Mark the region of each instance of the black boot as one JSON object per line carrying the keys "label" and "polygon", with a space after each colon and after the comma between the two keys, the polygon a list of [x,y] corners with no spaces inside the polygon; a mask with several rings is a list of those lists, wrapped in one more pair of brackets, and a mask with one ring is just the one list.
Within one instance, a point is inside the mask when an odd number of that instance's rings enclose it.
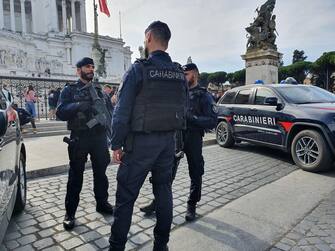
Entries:
{"label": "black boot", "polygon": [[148,205],[141,208],[140,207],[140,211],[145,213],[146,216],[152,215],[155,211],[155,200],[151,200],[153,201]]}
{"label": "black boot", "polygon": [[110,214],[112,215],[114,211],[114,207],[109,203],[107,201],[105,202],[97,202],[96,209],[97,212],[101,213]]}
{"label": "black boot", "polygon": [[75,224],[75,217],[73,216],[69,216],[71,215],[66,214],[63,221],[63,225],[64,229],[68,231],[68,230],[72,230],[74,228]]}
{"label": "black boot", "polygon": [[186,217],[185,215],[185,220],[189,222],[192,221],[194,221],[196,217],[196,205],[194,204],[188,204],[187,208]]}

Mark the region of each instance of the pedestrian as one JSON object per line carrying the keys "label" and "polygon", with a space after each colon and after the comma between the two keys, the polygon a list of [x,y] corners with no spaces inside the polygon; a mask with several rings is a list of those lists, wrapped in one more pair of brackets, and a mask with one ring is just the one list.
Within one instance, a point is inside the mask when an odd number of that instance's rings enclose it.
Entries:
{"label": "pedestrian", "polygon": [[171,35],[168,25],[158,20],[149,25],[145,32],[145,47],[146,59],[137,60],[130,68],[124,76],[123,83],[118,92],[118,100],[113,114],[112,133],[112,140],[113,160],[120,164],[117,175],[117,185],[114,221],[111,228],[110,245],[110,250],[124,250],[131,221],[134,204],[148,173],[151,172],[156,208],[157,221],[154,230],[154,250],[167,250],[172,219],[172,198],[171,181],[175,150],[175,143],[174,139],[175,131],[185,129],[185,122],[187,98],[187,87],[184,74],[180,65],[172,62],[171,58],[166,52]]}
{"label": "pedestrian", "polygon": [[204,160],[202,154],[203,137],[206,130],[213,129],[217,123],[217,109],[216,104],[212,96],[205,88],[201,87],[198,82],[199,76],[199,72],[197,67],[193,62],[184,66],[183,67],[187,81],[188,81],[190,102],[187,114],[187,128],[184,134],[184,151],[187,159],[190,179],[191,179],[190,194],[187,203],[187,212],[185,217],[186,221],[191,221],[195,220],[196,214],[196,204],[201,200],[202,177],[204,173]]}
{"label": "pedestrian", "polygon": [[53,89],[51,89],[48,94],[48,99],[49,111],[48,116],[50,120],[54,120],[55,119],[55,115],[57,103],[57,98],[56,94],[57,95],[55,90]]}
{"label": "pedestrian", "polygon": [[112,116],[114,108],[114,107],[112,103],[112,97],[114,93],[113,92],[112,86],[111,86],[107,84],[105,85],[104,86],[103,91],[104,91],[107,104],[107,107],[111,114]]}
{"label": "pedestrian", "polygon": [[[56,104],[56,109],[60,101],[60,95],[62,88],[58,87],[55,92],[55,99],[57,106]],[[55,112],[55,120],[59,121],[60,120],[57,116],[56,111]],[[67,84],[64,86],[65,87]]]}
{"label": "pedestrian", "polygon": [[[112,116],[114,108],[114,106],[112,102],[113,90],[111,86],[107,84],[105,84],[103,90],[106,102],[106,105],[108,110],[110,114],[110,116]],[[108,147],[112,146],[111,145],[111,138],[109,134],[107,137]]]}
{"label": "pedestrian", "polygon": [[31,115],[31,122],[30,120],[33,129],[32,129],[34,134],[37,133],[37,130],[35,122],[36,115],[36,111],[35,104],[37,102],[37,98],[33,87],[32,85],[29,85],[25,93],[25,105],[26,109]]}
{"label": "pedestrian", "polygon": [[62,88],[58,87],[55,92],[55,101],[58,106],[59,100],[59,99]]}
{"label": "pedestrian", "polygon": [[104,89],[103,89],[105,94],[106,94],[111,97],[113,95],[112,91],[113,92],[112,86],[108,85],[110,84],[105,84],[107,85],[104,85]]}
{"label": "pedestrian", "polygon": [[3,83],[2,88],[3,93],[7,99],[9,103],[13,103],[14,102],[14,98],[10,91],[7,89],[7,85],[5,83],[4,85]]}
{"label": "pedestrian", "polygon": [[[94,63],[92,59],[85,57],[76,64],[79,79],[77,82],[68,84],[61,93],[60,100],[56,113],[60,119],[67,122],[68,130],[71,130],[70,139],[63,138],[69,144],[68,151],[70,161],[70,165],[65,202],[66,213],[64,218],[63,225],[66,230],[71,230],[75,225],[75,215],[79,201],[79,197],[83,181],[83,174],[88,155],[89,153],[92,164],[94,183],[94,191],[96,203],[96,211],[101,213],[112,214],[113,210],[112,205],[108,203],[108,189],[109,183],[105,173],[107,167],[110,162],[110,156],[107,144],[107,129],[106,125],[98,124],[90,128],[89,126],[96,113],[91,95],[91,91],[96,92],[99,98],[104,98],[101,86],[91,86],[94,75]],[[109,113],[107,112],[102,115],[108,117]]]}
{"label": "pedestrian", "polygon": [[28,112],[23,108],[19,108],[17,104],[15,103],[13,103],[12,106],[13,109],[17,111],[19,118],[21,132],[23,130],[22,126],[30,122],[31,122],[31,114]]}

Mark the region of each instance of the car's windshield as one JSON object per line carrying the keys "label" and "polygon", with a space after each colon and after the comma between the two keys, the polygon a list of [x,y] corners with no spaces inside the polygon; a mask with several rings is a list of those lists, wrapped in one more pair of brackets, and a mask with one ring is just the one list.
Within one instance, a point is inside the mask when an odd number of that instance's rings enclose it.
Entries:
{"label": "car's windshield", "polygon": [[323,89],[317,87],[311,86],[303,86],[299,85],[297,86],[285,86],[277,87],[277,90],[290,102],[296,104],[321,103],[328,103],[335,102],[335,95]]}

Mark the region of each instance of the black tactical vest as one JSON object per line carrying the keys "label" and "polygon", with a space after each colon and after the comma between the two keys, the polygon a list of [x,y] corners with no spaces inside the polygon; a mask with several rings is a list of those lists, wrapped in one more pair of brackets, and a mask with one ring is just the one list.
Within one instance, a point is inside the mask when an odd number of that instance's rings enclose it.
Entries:
{"label": "black tactical vest", "polygon": [[[93,115],[92,111],[86,111],[84,112],[78,112],[72,119],[67,122],[67,126],[68,130],[81,131],[88,131],[89,129],[87,125],[86,125],[89,120],[93,117]],[[83,88],[76,83],[72,84],[70,84],[69,87],[71,90],[73,97],[73,102],[80,102],[84,101],[88,102],[92,102],[92,99],[88,88]]]}
{"label": "black tactical vest", "polygon": [[201,100],[203,97],[207,92],[206,88],[198,86],[191,89],[189,91],[190,106],[189,108],[193,114],[197,116],[201,116],[204,115],[202,109],[201,104]]}
{"label": "black tactical vest", "polygon": [[172,63],[164,67],[156,65],[152,60],[142,60],[137,62],[140,63],[143,73],[143,82],[142,87],[136,98],[131,120],[131,130],[134,132],[147,132],[170,131],[184,129],[186,124],[185,120],[187,93],[185,81],[185,76],[183,71],[179,65]]}

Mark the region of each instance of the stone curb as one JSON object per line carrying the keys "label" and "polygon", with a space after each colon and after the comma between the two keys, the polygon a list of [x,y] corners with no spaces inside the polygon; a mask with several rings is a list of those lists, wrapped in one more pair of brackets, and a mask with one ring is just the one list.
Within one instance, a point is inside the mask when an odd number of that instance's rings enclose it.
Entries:
{"label": "stone curb", "polygon": [[[42,177],[54,175],[67,173],[69,166],[67,163],[66,165],[54,166],[52,166],[37,170],[29,171],[26,172],[27,179],[31,179],[40,178]],[[214,145],[216,144],[216,140],[214,139],[204,140],[203,144],[204,148],[206,146]],[[86,165],[85,169],[90,169],[91,167],[91,163],[89,160]],[[111,163],[110,165],[116,165],[112,163]]]}

